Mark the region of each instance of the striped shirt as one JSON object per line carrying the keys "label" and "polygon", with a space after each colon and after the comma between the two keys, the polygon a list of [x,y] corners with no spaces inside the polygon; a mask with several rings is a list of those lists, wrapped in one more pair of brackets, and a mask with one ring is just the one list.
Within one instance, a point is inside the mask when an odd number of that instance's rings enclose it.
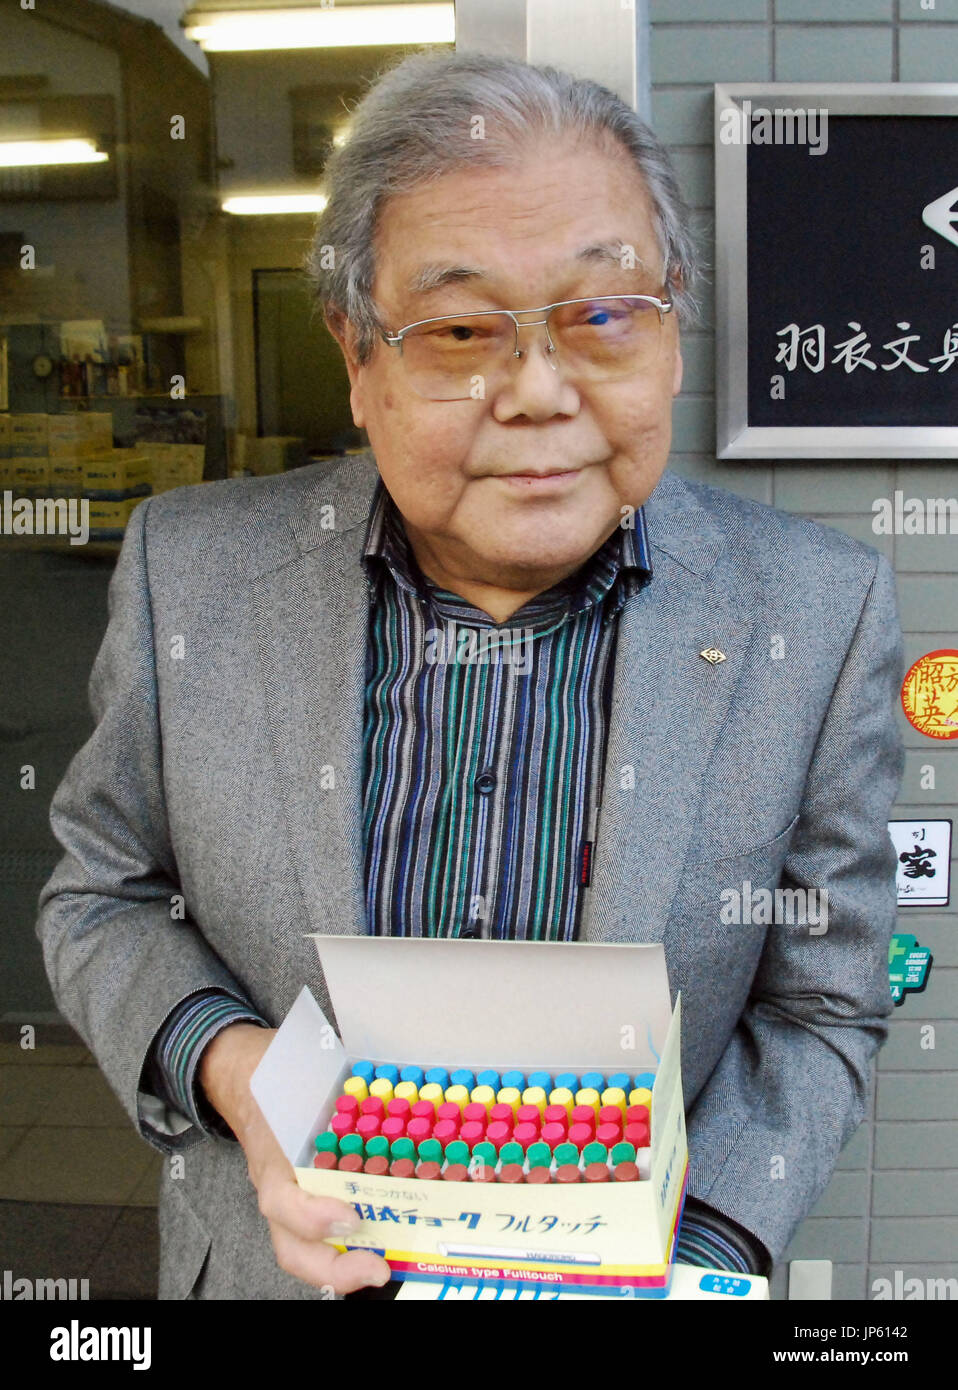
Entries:
{"label": "striped shirt", "polygon": [[615,653],[616,617],[622,605],[651,576],[643,511],[634,529],[618,528],[575,574],[525,603],[502,628],[469,602],[426,579],[415,560],[397,510],[379,482],[363,560],[374,573],[367,659],[364,734],[364,828],[367,925],[371,935],[428,936],[481,935],[499,939],[574,940],[579,926],[600,797]]}
{"label": "striped shirt", "polygon": [[[363,555],[370,597],[365,680],[363,820],[367,928],[370,934],[571,941],[577,937],[590,876],[612,695],[618,615],[624,603],[652,578],[644,509],[636,510],[634,527],[618,527],[574,574],[523,604],[504,625],[422,574],[396,508],[380,480],[372,499]],[[204,1132],[234,1137],[201,1092],[195,1075],[202,1051],[223,1027],[242,1020],[269,1026],[249,1005],[218,990],[204,990],[179,1003],[160,1030],[145,1067],[144,1087],[187,1116]],[[715,1217],[727,1240],[719,1251],[715,1236],[707,1249],[718,1267],[755,1271],[754,1253]],[[703,1230],[691,1260],[702,1263],[706,1248]],[[690,1197],[683,1230],[696,1203]]]}

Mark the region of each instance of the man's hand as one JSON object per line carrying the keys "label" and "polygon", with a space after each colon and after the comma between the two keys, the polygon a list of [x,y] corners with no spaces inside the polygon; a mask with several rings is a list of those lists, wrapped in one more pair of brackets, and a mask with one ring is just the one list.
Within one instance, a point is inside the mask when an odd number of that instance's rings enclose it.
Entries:
{"label": "man's hand", "polygon": [[307,1193],[297,1185],[295,1175],[249,1089],[249,1079],[277,1031],[246,1023],[237,1023],[224,1028],[204,1051],[199,1064],[199,1082],[211,1104],[230,1126],[244,1150],[251,1180],[258,1194],[260,1211],[268,1223],[279,1268],[315,1287],[330,1287],[338,1294],[346,1294],[368,1285],[383,1286],[392,1276],[387,1262],[375,1254],[357,1251],[341,1253],[325,1242],[326,1236],[344,1238],[360,1224],[355,1210],[344,1202]]}

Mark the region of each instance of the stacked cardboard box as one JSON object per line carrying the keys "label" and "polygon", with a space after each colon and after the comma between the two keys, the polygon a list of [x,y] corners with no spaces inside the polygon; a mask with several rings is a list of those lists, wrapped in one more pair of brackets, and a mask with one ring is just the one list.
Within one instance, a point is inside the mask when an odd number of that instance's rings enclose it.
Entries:
{"label": "stacked cardboard box", "polygon": [[98,452],[113,448],[112,415],[108,412],[63,412],[58,414],[16,413],[0,418],[0,469],[3,485],[27,497],[56,496],[69,498],[79,496],[82,490],[82,460]]}
{"label": "stacked cardboard box", "polygon": [[146,458],[150,468],[153,494],[182,486],[202,483],[205,463],[205,446],[194,444],[158,443],[143,441],[136,445],[137,453]]}
{"label": "stacked cardboard box", "polygon": [[133,508],[151,491],[150,466],[148,460],[140,449],[111,448],[82,459],[82,493],[90,502],[89,518],[91,535],[98,539],[117,539],[121,537]]}
{"label": "stacked cardboard box", "polygon": [[48,436],[48,417],[44,414],[13,414],[10,418],[10,480],[13,488],[22,496],[33,497],[44,495],[48,489],[49,481]]}

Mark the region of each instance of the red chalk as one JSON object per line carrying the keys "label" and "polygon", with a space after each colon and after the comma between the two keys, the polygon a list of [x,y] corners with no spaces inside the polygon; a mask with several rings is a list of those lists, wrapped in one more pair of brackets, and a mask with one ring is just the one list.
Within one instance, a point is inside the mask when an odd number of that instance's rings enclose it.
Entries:
{"label": "red chalk", "polygon": [[496,1121],[487,1126],[486,1139],[493,1144],[498,1152],[504,1144],[510,1141],[512,1137],[512,1126],[502,1121]]}
{"label": "red chalk", "polygon": [[650,1140],[650,1134],[648,1124],[630,1124],[626,1126],[624,1133],[624,1140],[633,1144],[636,1149],[648,1147]]}
{"label": "red chalk", "polygon": [[437,1140],[444,1146],[457,1138],[458,1134],[458,1127],[453,1121],[445,1120],[441,1120],[434,1126],[432,1137]]}
{"label": "red chalk", "polygon": [[523,1150],[527,1150],[531,1144],[535,1143],[539,1138],[538,1126],[528,1123],[517,1123],[513,1135],[514,1141],[522,1145]]}
{"label": "red chalk", "polygon": [[418,1144],[431,1137],[433,1132],[433,1124],[431,1120],[424,1118],[411,1118],[406,1128],[406,1136]]}

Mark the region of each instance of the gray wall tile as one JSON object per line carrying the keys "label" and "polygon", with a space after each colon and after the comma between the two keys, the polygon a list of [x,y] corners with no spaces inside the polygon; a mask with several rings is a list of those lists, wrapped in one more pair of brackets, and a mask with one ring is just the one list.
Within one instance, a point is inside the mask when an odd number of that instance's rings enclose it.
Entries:
{"label": "gray wall tile", "polygon": [[671,84],[693,84],[714,83],[720,75],[724,82],[757,82],[769,80],[771,73],[771,58],[768,32],[764,27],[724,25],[704,27],[662,26],[653,26],[651,37],[651,70],[656,82]]}
{"label": "gray wall tile", "polygon": [[700,397],[681,395],[673,403],[672,448],[675,453],[695,453],[714,452],[715,430],[715,409],[713,400],[709,395]]}
{"label": "gray wall tile", "polygon": [[904,1217],[900,1218],[876,1217],[871,1224],[871,1240],[870,1257],[872,1261],[896,1264],[902,1261],[919,1261],[936,1262],[953,1261],[958,1245],[958,1216],[951,1219]]}
{"label": "gray wall tile", "polygon": [[[879,1119],[896,1121],[915,1120],[958,1120],[958,1074],[941,1073],[919,1076],[907,1074],[884,1074],[879,1077],[877,1091],[877,1115]],[[954,1159],[958,1168],[958,1153]]]}
{"label": "gray wall tile", "polygon": [[[909,1020],[907,1015],[897,1018],[893,1017],[886,1042],[878,1053],[877,1068],[879,1072],[908,1070],[917,1072],[958,1071],[958,1023],[946,1021],[934,1024],[933,1034],[929,1032],[927,1023]],[[935,1046],[921,1046],[925,1037],[933,1042]],[[897,1012],[900,1016],[906,1003]]]}
{"label": "gray wall tile", "polygon": [[701,21],[716,23],[726,21],[766,21],[768,14],[768,0],[650,0],[649,14],[653,23],[666,22]]}
{"label": "gray wall tile", "polygon": [[775,16],[778,22],[823,20],[830,21],[854,21],[881,20],[890,21],[894,16],[894,0],[776,0]]}
{"label": "gray wall tile", "polygon": [[865,1218],[825,1218],[809,1217],[799,1227],[783,1256],[784,1260],[799,1259],[830,1259],[834,1261],[847,1263],[864,1262],[867,1242],[867,1222]]}
{"label": "gray wall tile", "polygon": [[[923,741],[920,748],[906,750],[905,770],[899,795],[904,799],[918,802],[925,805],[926,809],[949,807],[954,808],[958,802],[958,760],[952,751],[941,746],[948,741],[929,738],[908,725],[912,735]],[[920,785],[921,768],[930,764],[935,768],[936,788],[923,791]],[[946,814],[934,818],[947,819],[956,817]]]}
{"label": "gray wall tile", "polygon": [[[897,577],[897,585],[901,623],[904,631],[948,633],[952,639],[958,637],[958,574],[942,577],[934,575],[905,575]],[[942,646],[951,646],[954,642],[942,640]]]}
{"label": "gray wall tile", "polygon": [[917,1172],[910,1169],[876,1173],[873,1180],[872,1197],[872,1217],[939,1216],[953,1217],[958,1208],[958,1170]]}
{"label": "gray wall tile", "polygon": [[865,1294],[866,1272],[862,1265],[855,1265],[839,1263],[833,1264],[832,1275],[832,1302],[848,1301],[859,1302],[864,1300]]}
{"label": "gray wall tile", "polygon": [[672,159],[680,189],[689,207],[700,208],[711,208],[714,204],[714,156],[711,148],[690,148],[672,151]]}
{"label": "gray wall tile", "polygon": [[913,24],[901,29],[899,44],[899,80],[905,82],[954,82],[958,68],[958,31],[953,26]]}
{"label": "gray wall tile", "polygon": [[876,1169],[902,1168],[923,1169],[945,1169],[958,1167],[958,1123],[947,1121],[907,1122],[878,1121],[876,1125],[874,1165]]}
{"label": "gray wall tile", "polygon": [[903,21],[918,21],[924,24],[943,21],[958,21],[958,0],[933,0],[934,9],[923,8],[920,0],[899,0],[900,16]]}
{"label": "gray wall tile", "polygon": [[895,554],[896,568],[902,571],[942,572],[958,573],[958,537],[949,534],[939,535],[905,535],[896,537]]}
{"label": "gray wall tile", "polygon": [[887,27],[858,27],[845,29],[831,24],[807,28],[795,27],[777,28],[775,42],[775,81],[824,82],[889,82],[893,76],[893,46],[891,29]]}
{"label": "gray wall tile", "polygon": [[[788,510],[814,512],[819,515],[833,513],[860,513],[870,525],[873,516],[872,503],[876,497],[892,497],[894,490],[894,468],[877,461],[873,463],[860,463],[852,461],[835,461],[819,465],[794,463],[776,470],[775,481],[776,505]],[[877,534],[873,540],[877,548]]]}
{"label": "gray wall tile", "polygon": [[850,1171],[841,1171],[833,1174],[826,1189],[809,1214],[809,1219],[823,1217],[849,1217],[866,1216],[868,1211],[869,1189],[869,1178],[867,1173]]}
{"label": "gray wall tile", "polygon": [[714,387],[714,340],[710,335],[688,332],[681,337],[681,353],[683,361],[683,393],[712,394]]}
{"label": "gray wall tile", "polygon": [[711,147],[713,138],[714,103],[712,86],[655,89],[652,98],[652,123],[657,135],[670,146],[703,144]]}

